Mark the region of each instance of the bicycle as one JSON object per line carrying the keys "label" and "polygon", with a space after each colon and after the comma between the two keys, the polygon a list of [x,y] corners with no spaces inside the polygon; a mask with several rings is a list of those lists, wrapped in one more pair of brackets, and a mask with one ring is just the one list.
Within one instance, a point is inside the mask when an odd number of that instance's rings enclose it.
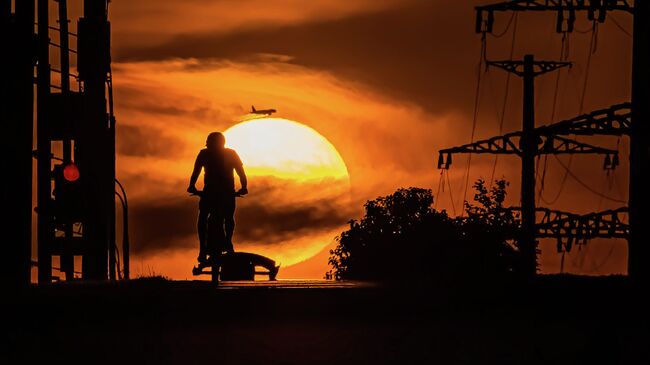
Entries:
{"label": "bicycle", "polygon": [[[243,252],[226,252],[224,255],[223,242],[212,242],[211,246],[215,252],[211,252],[209,259],[200,263],[192,268],[192,274],[196,276],[210,274],[212,282],[218,285],[219,279],[224,280],[254,280],[255,275],[268,275],[270,281],[275,281],[280,267],[275,261],[269,258],[258,254]],[[202,197],[203,191],[196,190],[190,195]],[[266,272],[256,271],[256,267],[266,268]],[[237,191],[234,197],[239,198],[245,196]],[[207,267],[211,270],[206,271]]]}

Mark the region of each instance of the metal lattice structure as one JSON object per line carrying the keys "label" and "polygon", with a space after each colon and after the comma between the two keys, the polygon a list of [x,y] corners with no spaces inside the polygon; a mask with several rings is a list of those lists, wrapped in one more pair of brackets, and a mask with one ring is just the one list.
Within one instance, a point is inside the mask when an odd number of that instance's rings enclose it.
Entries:
{"label": "metal lattice structure", "polygon": [[[522,156],[523,152],[521,146],[522,132],[515,132],[472,143],[451,148],[445,149],[439,151],[439,168],[443,167],[448,168],[451,163],[451,155],[459,153],[490,154],[506,154]],[[609,156],[614,161],[618,155],[618,151],[611,149],[596,146],[576,141],[557,134],[536,134],[537,140],[537,146],[535,155],[554,154],[597,154]]]}
{"label": "metal lattice structure", "polygon": [[514,11],[554,11],[557,15],[556,31],[561,33],[573,31],[577,12],[586,12],[589,20],[603,22],[607,19],[607,12],[614,11],[631,14],[633,19],[632,66],[632,99],[630,104],[623,104],[576,118],[565,123],[557,123],[556,128],[565,130],[557,133],[565,133],[571,131],[581,134],[626,135],[630,138],[629,204],[628,273],[636,279],[645,282],[650,281],[650,268],[645,261],[650,255],[650,233],[645,225],[650,219],[650,195],[646,191],[645,177],[647,168],[650,164],[650,124],[646,122],[650,119],[650,71],[647,66],[650,62],[650,2],[641,0],[634,1],[618,0],[512,0],[489,5],[476,7],[476,33],[492,33],[495,12]]}
{"label": "metal lattice structure", "polygon": [[[645,192],[645,170],[650,164],[649,146],[650,136],[650,126],[647,122],[650,118],[650,71],[647,67],[650,62],[650,1],[599,0],[512,0],[476,7],[476,33],[492,33],[496,12],[552,11],[557,14],[556,32],[561,33],[573,32],[577,12],[586,12],[588,20],[604,23],[608,12],[615,11],[632,14],[634,20],[632,102],[615,105],[555,123],[531,129],[526,132],[526,121],[521,132],[516,132],[453,148],[441,150],[438,163],[439,168],[450,168],[452,153],[489,153],[517,155],[530,160],[532,155],[545,153],[596,153],[605,155],[605,168],[615,168],[619,163],[618,154],[608,153],[603,149],[590,145],[579,145],[571,139],[557,139],[568,135],[589,136],[628,136],[630,140],[630,190],[629,207],[582,215],[535,208],[530,199],[532,182],[530,176],[531,166],[522,170],[522,209],[531,220],[531,206],[536,214],[535,237],[552,237],[564,241],[563,246],[569,249],[573,240],[586,240],[597,237],[629,239],[628,271],[630,275],[645,281],[650,281],[650,270],[644,261],[650,254],[650,234],[644,226],[649,219],[650,195]],[[522,61],[502,61],[490,63],[522,77]],[[554,61],[533,69],[529,66],[528,72],[548,72],[546,67],[556,66]],[[528,151],[521,146],[526,144],[526,138],[537,141],[528,145]],[[629,225],[623,221],[622,216],[629,216]],[[526,105],[524,105],[524,121],[526,117]],[[529,85],[529,93],[534,92]]]}
{"label": "metal lattice structure", "polygon": [[611,106],[608,108],[581,115],[573,118],[537,128],[537,133],[541,135],[573,135],[592,136],[596,135],[617,136],[624,136],[629,135],[630,131],[632,112],[631,103],[624,103]]}

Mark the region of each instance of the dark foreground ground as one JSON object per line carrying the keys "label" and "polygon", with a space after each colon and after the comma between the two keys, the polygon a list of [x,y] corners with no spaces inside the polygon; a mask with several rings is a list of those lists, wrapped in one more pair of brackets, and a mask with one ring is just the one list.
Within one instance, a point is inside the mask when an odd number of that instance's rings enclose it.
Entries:
{"label": "dark foreground ground", "polygon": [[426,285],[384,287],[364,285],[327,285],[296,283],[250,286],[231,285],[216,289],[203,282],[172,282],[159,279],[147,279],[115,284],[76,284],[34,288],[4,298],[0,364],[25,364],[43,360],[50,363],[118,364],[513,364],[650,364],[650,328],[648,300],[623,277],[583,278],[554,276],[539,278],[533,285],[482,286],[469,290],[427,289]]}

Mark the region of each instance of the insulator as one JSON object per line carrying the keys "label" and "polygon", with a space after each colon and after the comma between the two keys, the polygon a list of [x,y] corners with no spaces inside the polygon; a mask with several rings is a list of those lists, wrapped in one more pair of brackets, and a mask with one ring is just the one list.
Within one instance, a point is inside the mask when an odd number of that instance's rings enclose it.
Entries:
{"label": "insulator", "polygon": [[481,10],[477,10],[476,13],[476,17],[475,22],[476,20],[475,27],[475,32],[478,33],[482,33],[483,31],[483,11]]}
{"label": "insulator", "polygon": [[602,23],[605,22],[606,18],[607,11],[605,7],[603,5],[603,7],[599,9],[598,18],[598,22]]}
{"label": "insulator", "polygon": [[570,252],[572,247],[573,241],[573,236],[569,236],[566,243],[565,248],[566,252]]}
{"label": "insulator", "polygon": [[452,154],[450,153],[447,154],[446,165],[446,169],[448,169],[452,162]]}
{"label": "insulator", "polygon": [[442,154],[439,154],[438,162],[437,167],[438,165],[438,169],[441,169],[444,163],[444,159]]}
{"label": "insulator", "polygon": [[556,32],[558,33],[562,33],[563,31],[564,19],[564,15],[563,10],[559,10],[557,13],[556,28]]}
{"label": "insulator", "polygon": [[611,162],[611,157],[608,153],[608,155],[606,155],[604,162],[603,169],[606,170],[611,167],[612,161]]}
{"label": "insulator", "polygon": [[493,11],[489,11],[488,14],[487,19],[486,30],[488,33],[492,33],[493,29],[494,21],[494,15]]}
{"label": "insulator", "polygon": [[576,17],[575,10],[571,9],[570,11],[569,9],[569,16],[567,22],[567,32],[573,32],[576,19]]}
{"label": "insulator", "polygon": [[557,241],[557,246],[556,244],[557,250],[558,253],[562,253],[563,251],[563,244],[561,238],[558,238]]}
{"label": "insulator", "polygon": [[593,21],[595,18],[595,12],[594,1],[592,0],[590,3],[587,13],[588,20]]}
{"label": "insulator", "polygon": [[618,166],[619,166],[620,162],[618,154],[617,154],[615,155],[614,155],[612,163],[612,167],[614,168]]}
{"label": "insulator", "polygon": [[553,137],[549,136],[544,143],[543,148],[544,151],[547,152],[551,152],[553,149],[553,143],[554,145]]}

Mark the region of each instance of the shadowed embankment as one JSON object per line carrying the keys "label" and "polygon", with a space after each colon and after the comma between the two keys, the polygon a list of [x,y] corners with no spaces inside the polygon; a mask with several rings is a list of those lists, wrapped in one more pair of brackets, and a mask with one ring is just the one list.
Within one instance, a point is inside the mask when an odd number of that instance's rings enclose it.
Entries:
{"label": "shadowed embankment", "polygon": [[70,284],[34,287],[16,297],[9,311],[5,311],[4,331],[10,340],[3,342],[3,363],[23,363],[37,358],[102,363],[192,363],[209,362],[223,364],[327,364],[348,363],[383,364],[411,361],[456,364],[526,364],[649,363],[647,344],[649,339],[647,301],[633,294],[632,285],[623,277],[592,278],[561,276],[543,276],[526,288],[515,284],[471,289],[437,290],[424,287],[352,285],[303,288],[299,285],[213,288],[206,282],[176,282],[159,279],[146,279],[114,284]]}

